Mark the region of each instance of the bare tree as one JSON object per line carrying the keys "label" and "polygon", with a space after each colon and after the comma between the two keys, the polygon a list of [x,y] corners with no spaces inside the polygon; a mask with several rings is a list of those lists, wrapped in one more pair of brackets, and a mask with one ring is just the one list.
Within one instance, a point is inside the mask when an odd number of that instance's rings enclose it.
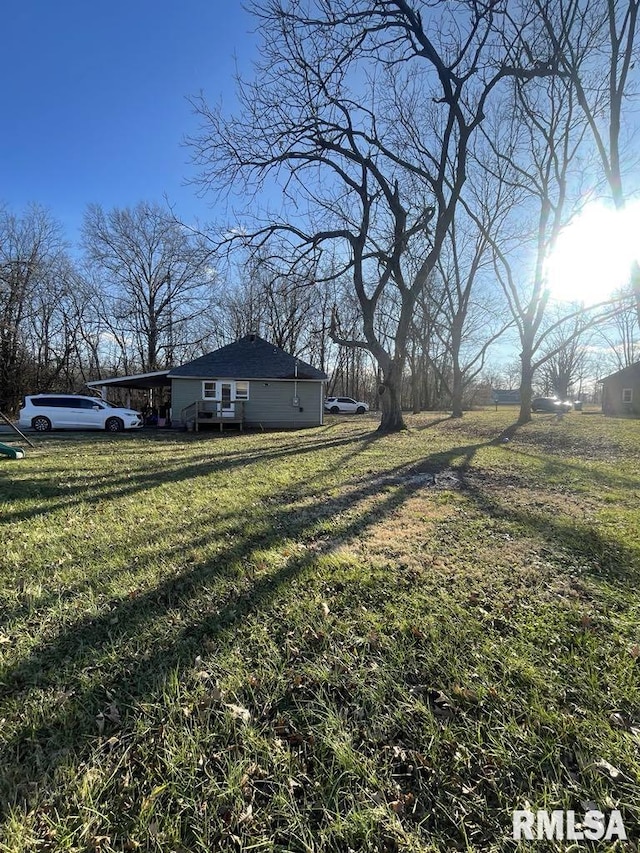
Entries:
{"label": "bare tree", "polygon": [[9,409],[15,408],[21,394],[34,389],[32,384],[37,381],[33,368],[38,358],[36,350],[40,349],[40,355],[56,346],[69,346],[64,335],[71,330],[54,329],[53,313],[60,308],[57,299],[69,274],[70,265],[60,226],[47,211],[33,204],[20,215],[16,215],[5,209],[0,210],[0,398]]}
{"label": "bare tree", "polygon": [[98,204],[87,207],[83,228],[83,244],[88,262],[99,285],[99,303],[111,334],[130,355],[124,357],[129,367],[153,372],[184,356],[207,332],[207,314],[212,308],[215,277],[212,248],[207,241],[184,228],[158,204],[144,202],[131,209],[114,209],[106,213]]}
{"label": "bare tree", "polygon": [[541,365],[541,377],[547,391],[551,391],[561,399],[566,400],[571,396],[575,387],[583,377],[589,354],[583,328],[579,317],[573,319],[573,329],[564,329],[548,336],[547,345],[550,354]]}
{"label": "bare tree", "polygon": [[505,211],[498,230],[487,229],[476,211],[491,202],[475,197],[472,205],[465,201],[465,206],[476,223],[488,237],[494,253],[496,275],[502,286],[519,335],[521,372],[519,423],[530,421],[533,379],[537,370],[571,340],[589,328],[613,315],[617,308],[609,301],[590,307],[571,305],[549,311],[551,296],[546,279],[546,261],[553,249],[561,229],[580,207],[579,183],[575,178],[581,167],[580,154],[587,127],[575,103],[575,93],[564,76],[555,75],[547,79],[527,82],[514,80],[515,97],[498,146],[493,138],[487,137],[486,142],[493,155],[485,160],[486,169],[493,175],[496,197],[502,199],[495,205]]}
{"label": "bare tree", "polygon": [[78,273],[69,260],[63,256],[59,258],[57,263],[47,266],[38,277],[38,286],[32,297],[30,315],[24,329],[24,341],[30,355],[31,367],[23,374],[30,388],[42,390],[70,390],[82,384],[82,365],[86,355],[82,342],[82,330],[88,319],[89,307],[83,296],[83,284]]}
{"label": "bare tree", "polygon": [[[432,5],[394,0],[309,0],[302,2],[267,0],[252,7],[260,22],[263,43],[254,81],[239,83],[240,114],[228,118],[199,99],[195,106],[202,120],[202,133],[192,141],[204,188],[225,193],[230,186],[250,194],[255,208],[255,195],[264,188],[280,187],[283,203],[260,222],[246,218],[229,240],[264,248],[272,236],[289,236],[291,263],[328,256],[340,271],[349,272],[362,317],[362,336],[355,338],[342,337],[336,321],[330,332],[340,345],[369,350],[380,370],[381,431],[403,429],[401,398],[407,339],[416,302],[436,265],[465,181],[469,146],[484,118],[488,98],[502,79],[515,75],[523,79],[554,73],[552,68],[514,66],[510,50],[494,38],[497,4]],[[392,334],[388,334],[388,305],[398,306]],[[407,257],[422,259],[415,269],[407,261]],[[502,17],[503,28],[510,28],[509,19]]]}
{"label": "bare tree", "polygon": [[613,370],[618,370],[631,365],[640,359],[640,342],[635,334],[637,325],[635,311],[632,307],[628,298],[622,297],[618,300],[618,310],[610,322],[598,329],[598,335],[609,347],[607,362],[611,362]]}
{"label": "bare tree", "polygon": [[[491,290],[493,266],[491,244],[486,235],[495,231],[503,213],[499,207],[485,204],[483,208],[484,221],[482,228],[478,228],[470,217],[459,207],[438,262],[438,270],[445,284],[440,290],[442,295],[434,331],[441,343],[447,356],[446,361],[450,366],[450,374],[442,370],[440,377],[449,394],[453,418],[462,417],[464,391],[482,372],[489,349],[514,322],[505,319],[505,306],[500,304]],[[480,174],[476,183],[476,192],[481,192]],[[491,279],[487,282],[487,272]]]}
{"label": "bare tree", "polygon": [[[634,95],[638,90],[640,47],[638,32],[638,19],[640,0],[607,0],[603,3],[592,0],[568,0],[562,3],[549,3],[544,0],[534,0],[533,7],[543,27],[549,48],[574,90],[577,102],[587,121],[607,185],[616,208],[623,209],[628,193],[625,188],[625,170],[637,164],[637,156],[630,158],[628,149],[623,158],[624,146],[635,120],[631,113]],[[640,268],[636,263],[631,272],[638,321],[640,324]]]}

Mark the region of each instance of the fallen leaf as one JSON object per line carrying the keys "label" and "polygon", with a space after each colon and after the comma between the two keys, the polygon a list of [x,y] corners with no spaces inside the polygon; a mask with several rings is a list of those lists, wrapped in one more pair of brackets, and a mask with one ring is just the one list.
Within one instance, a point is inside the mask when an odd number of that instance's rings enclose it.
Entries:
{"label": "fallen leaf", "polygon": [[238,819],[238,824],[250,823],[253,818],[253,811],[251,803],[249,803],[246,808],[244,812],[242,813]]}
{"label": "fallen leaf", "polygon": [[476,704],[479,700],[478,694],[474,690],[458,685],[454,685],[452,689],[452,693],[455,698],[471,704]]}
{"label": "fallen leaf", "polygon": [[613,779],[617,779],[620,775],[620,770],[614,766],[609,762],[602,758],[596,761],[595,764],[596,767],[609,775]]}
{"label": "fallen leaf", "polygon": [[613,726],[626,729],[627,727],[627,723],[621,712],[615,711],[610,714],[609,719],[610,722]]}
{"label": "fallen leaf", "polygon": [[328,605],[324,600],[321,604],[321,608],[324,618],[328,617],[330,613],[330,610]]}
{"label": "fallen leaf", "polygon": [[455,709],[453,706],[452,700],[442,691],[436,690],[430,690],[428,693],[428,697],[433,707],[433,713],[437,716],[449,717],[455,715]]}
{"label": "fallen leaf", "polygon": [[240,720],[245,723],[249,723],[251,716],[249,710],[241,706],[230,703],[226,703],[225,707],[230,710],[234,718]]}

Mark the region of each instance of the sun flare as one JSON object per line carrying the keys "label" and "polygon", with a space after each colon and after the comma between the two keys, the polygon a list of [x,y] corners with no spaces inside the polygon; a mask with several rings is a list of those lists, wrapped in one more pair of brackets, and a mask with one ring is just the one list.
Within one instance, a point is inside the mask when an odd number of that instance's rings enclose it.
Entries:
{"label": "sun flare", "polygon": [[573,301],[589,305],[605,300],[615,291],[623,287],[629,282],[633,261],[640,262],[640,201],[634,201],[620,211],[595,202],[591,204],[562,231],[546,266],[547,282],[552,298],[558,301],[569,302]]}

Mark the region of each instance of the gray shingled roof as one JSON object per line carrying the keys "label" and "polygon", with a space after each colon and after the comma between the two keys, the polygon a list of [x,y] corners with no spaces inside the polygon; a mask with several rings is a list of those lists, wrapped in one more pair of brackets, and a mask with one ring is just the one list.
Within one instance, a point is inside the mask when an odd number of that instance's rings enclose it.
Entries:
{"label": "gray shingled roof", "polygon": [[326,374],[303,361],[295,358],[279,348],[256,335],[247,335],[239,340],[181,366],[171,369],[168,378],[188,377],[201,378],[270,379],[300,379],[322,380],[327,378]]}
{"label": "gray shingled roof", "polygon": [[633,376],[637,375],[640,376],[640,362],[635,362],[601,379],[600,381],[603,382],[618,376],[622,377],[627,375]]}

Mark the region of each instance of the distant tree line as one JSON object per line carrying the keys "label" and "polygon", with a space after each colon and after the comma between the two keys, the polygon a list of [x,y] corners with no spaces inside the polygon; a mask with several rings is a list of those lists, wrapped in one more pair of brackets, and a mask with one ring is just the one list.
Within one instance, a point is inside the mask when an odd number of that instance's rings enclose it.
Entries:
{"label": "distant tree line", "polygon": [[[182,226],[167,208],[145,201],[134,208],[105,211],[94,205],[86,210],[81,246],[72,251],[53,215],[35,204],[20,213],[0,210],[0,399],[4,410],[15,412],[24,394],[45,391],[82,391],[89,380],[160,370],[183,362],[255,332],[328,373],[327,393],[354,396],[379,409],[379,388],[385,379],[369,350],[336,339],[336,331],[349,342],[361,334],[362,316],[346,277],[330,269],[300,278],[287,264],[252,252],[226,267],[209,239]],[[407,334],[406,361],[398,392],[403,410],[467,408],[489,402],[491,384],[518,385],[517,369],[500,372],[487,358],[493,344],[513,335],[507,307],[486,263],[484,286],[476,285],[473,303],[467,307],[462,335],[456,305],[470,276],[461,282],[461,255],[470,248],[468,242],[456,253],[453,232],[439,265],[415,305]],[[619,300],[614,320],[590,333],[549,337],[553,352],[537,373],[538,390],[567,396],[584,377],[599,372],[589,352],[608,350],[604,371],[631,363],[640,355],[635,334],[635,310],[630,299]],[[387,321],[392,326],[399,307],[389,299]]]}

